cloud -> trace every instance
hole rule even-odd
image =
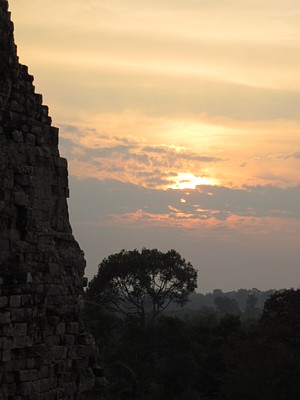
[[[273,124],[251,125],[244,132],[242,126],[224,127],[206,125],[201,123],[193,125],[186,121],[180,121],[169,125],[162,120],[160,126],[148,125],[147,120],[141,120],[141,125],[146,126],[147,132],[142,135],[130,135],[125,123],[108,134],[100,125],[98,129],[81,126],[75,126],[63,124],[60,131],[60,150],[62,155],[68,158],[69,162],[70,173],[81,178],[93,177],[101,180],[108,179],[131,183],[151,188],[183,187],[182,182],[185,176],[196,183],[222,185],[228,187],[241,187],[245,185],[273,185],[282,187],[295,186],[299,180],[297,173],[298,154],[293,150],[298,143],[298,129],[296,125],[290,125],[279,121]],[[290,133],[290,139],[286,140],[282,138],[282,131]],[[124,116],[124,121],[132,117]],[[126,133],[122,134],[123,127]]]
[[[292,152],[294,153],[282,154],[276,157],[279,159],[295,159],[299,160],[300,158],[300,152]]]
[[[223,161],[220,157],[204,156],[197,154],[197,153],[190,150],[189,151],[182,149],[176,149],[176,147],[172,146],[163,145],[159,145],[157,146],[147,146],[143,148],[143,152],[144,151],[149,154],[154,153],[160,154],[164,157],[167,157],[166,156],[170,159],[176,160],[178,158],[183,159],[189,161],[196,161],[206,163]]]
[[[165,188],[176,182],[181,170],[189,171],[193,167],[198,170],[205,169],[207,165],[213,164],[223,161],[219,157],[203,155],[198,153],[191,149],[169,145],[144,146],[144,144],[127,138],[120,138],[100,133],[99,135],[94,130],[85,132],[78,128],[66,126],[63,127],[60,143],[61,151],[68,159],[71,166],[75,166],[72,173],[85,178],[92,176],[102,179],[108,178],[138,184],[147,187],[156,188],[160,187]]]
[[[200,220],[225,221],[231,218],[248,218],[258,219],[275,218],[284,220],[289,219],[300,220],[300,213],[298,201],[300,197],[300,186],[283,189],[270,186],[254,186],[237,189],[215,186],[200,186],[193,190],[158,190],[121,182],[108,180],[100,181],[96,179],[87,179],[81,180],[71,177],[71,195],[73,199],[73,206],[78,205],[75,213],[79,219],[98,220],[109,219],[118,216],[128,218],[138,214],[138,218],[152,220],[162,219],[166,221],[168,217],[174,220]],[[160,179],[154,174],[152,180]],[[80,210],[80,204],[85,204],[84,208]]]

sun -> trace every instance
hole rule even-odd
[[[180,189],[178,190],[187,189],[195,189],[197,186],[202,185],[215,185],[216,183],[214,179],[203,177],[199,177],[194,175],[190,173],[178,173],[177,177],[172,177],[172,184],[169,185],[168,188],[173,189]]]

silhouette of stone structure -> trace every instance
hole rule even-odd
[[[32,76],[28,74],[27,67],[19,63],[14,42],[13,29],[7,1],[0,0],[0,399],[30,400],[85,399],[95,382],[94,342],[91,336],[85,332],[79,317],[78,301],[86,282],[83,276],[85,265],[83,253],[72,235],[67,206],[68,188],[67,161],[59,156],[58,145],[58,129],[52,126],[47,107],[42,104],[42,96],[35,93]]]

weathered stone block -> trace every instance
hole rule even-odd
[[[50,346],[56,346],[60,344],[60,340],[59,336],[55,335],[46,335],[45,343]]]
[[[13,192],[12,193],[12,202],[15,204],[23,206],[28,206],[29,204],[29,200],[28,196],[25,192],[21,191],[15,191]]]
[[[66,329],[66,333],[73,334],[78,334],[79,332],[79,323],[77,322],[72,322],[68,324],[67,323]]]
[[[11,322],[11,313],[8,311],[4,312],[0,312],[0,323],[1,325],[10,324]]]
[[[22,382],[27,381],[36,381],[38,378],[38,370],[34,369],[31,369],[27,370],[22,370],[18,372],[18,380]]]
[[[3,384],[2,386],[1,384],[0,391],[0,398],[6,399],[8,398],[10,394],[9,385],[5,384]]]
[[[52,358],[53,359],[58,360],[62,360],[67,358],[68,351],[67,347],[61,346],[52,346],[50,349],[50,354]]]
[[[0,308],[2,308],[7,307],[8,303],[8,297],[6,296],[0,296]]]
[[[66,328],[65,324],[64,322],[60,322],[56,327],[56,333],[57,335],[61,335],[65,334]]]
[[[14,332],[13,329],[13,328],[11,324],[7,324],[2,326],[2,331],[3,337],[13,337]],[[1,339],[2,341],[2,338]]]
[[[31,381],[29,382],[20,382],[22,383],[18,384],[17,389],[18,393],[22,393],[22,395],[27,396],[31,396],[39,392],[40,392],[40,381]]]
[[[13,295],[15,296],[10,296],[10,307],[13,308],[17,308],[21,307],[22,297],[21,295]]]
[[[75,342],[75,336],[73,335],[63,335],[60,339],[60,343],[61,345],[70,346],[74,346]]]
[[[26,143],[32,146],[36,145],[35,144],[36,139],[34,135],[33,134],[29,134],[29,132],[26,136]]]
[[[19,309],[12,309],[11,312],[11,321],[14,322],[30,322],[32,319],[32,309],[28,308],[21,308]]]
[[[80,379],[79,388],[80,391],[84,391],[88,390],[89,387],[93,387],[94,386],[95,378],[93,371],[91,368],[87,368],[87,369],[83,371]]]
[[[14,326],[14,335],[18,337],[25,337],[27,333],[27,323],[15,323]]]
[[[14,348],[14,338],[11,338],[6,337],[2,338],[2,349],[6,349],[6,350]]]
[[[14,253],[21,253],[32,252],[35,250],[35,246],[27,242],[19,240],[14,240],[16,241],[11,241],[11,251]]]
[[[14,173],[12,169],[6,169],[5,174],[2,179],[2,184],[1,186],[5,189],[13,189],[14,185]]]
[[[49,392],[51,390],[53,383],[53,381],[52,380],[48,378],[44,378],[39,380],[40,384],[40,388],[41,392]]]
[[[13,140],[16,142],[22,143],[24,141],[23,137],[23,133],[20,131],[16,131],[14,132],[13,133]]]
[[[2,349],[0,355],[1,353],[1,358],[2,362],[6,362],[11,361],[11,351],[8,349]]]

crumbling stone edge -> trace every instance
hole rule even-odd
[[[32,76],[28,72],[27,67],[19,63],[13,33],[13,25],[6,0],[0,0],[0,400],[45,400],[68,399],[72,400],[99,399],[103,381],[102,370],[97,366],[94,339],[85,330],[79,316],[79,299],[87,282],[84,276],[85,262],[83,253],[73,236],[69,220],[67,201],[69,194],[67,161],[59,155],[58,144],[59,128],[53,127],[49,111],[40,94],[36,94]]]

